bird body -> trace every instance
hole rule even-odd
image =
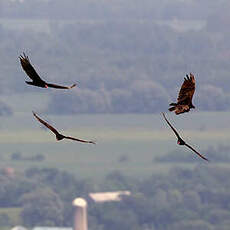
[[[63,86],[50,83],[48,83],[43,80],[42,80],[33,67],[30,62],[28,56],[24,55],[26,54],[24,52],[22,56],[21,54],[19,57],[21,65],[23,69],[26,73],[32,80],[33,81],[25,81],[27,84],[43,88],[49,88],[66,89],[70,89],[76,86],[76,84],[74,84],[71,86]]]
[[[187,74],[185,79],[184,77],[184,81],[179,92],[179,95],[177,99],[177,103],[171,103],[170,106],[169,111],[175,111],[176,116],[177,115],[182,113],[189,112],[191,108],[195,108],[195,107],[192,102],[192,98],[195,91],[195,78],[193,74],[191,72],[189,77]]]
[[[178,138],[177,144],[180,145],[185,145],[185,142],[180,138]]]
[[[38,117],[36,113],[33,112],[34,117],[41,123],[49,129],[55,134],[57,142],[58,141],[59,141],[65,138],[66,139],[68,139],[81,142],[94,144],[96,143],[92,141],[88,141],[80,139],[79,139],[72,137],[63,135],[60,133],[52,126],[43,120],[39,117]]]
[[[47,86],[46,82],[42,81],[31,81],[33,82],[29,81],[25,81],[27,84],[39,87],[44,88],[48,88],[48,84]]]
[[[178,139],[177,142],[177,144],[181,145],[185,145],[186,146],[192,150],[194,152],[200,157],[205,160],[208,161],[208,159],[206,158],[198,152],[192,147],[185,142],[180,136],[176,130],[170,123],[167,119],[164,113],[162,113],[164,118],[165,119],[167,123],[173,131]]]
[[[65,138],[65,136],[59,133],[54,134],[56,135],[56,140],[59,141]]]

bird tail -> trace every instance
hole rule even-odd
[[[174,111],[176,108],[174,105],[173,107],[171,107],[167,110],[171,111]]]
[[[170,103],[169,106],[173,106],[167,110],[171,111],[174,111],[176,109],[177,103]]]

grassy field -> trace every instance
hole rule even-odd
[[[20,225],[22,223],[20,215],[21,209],[22,208],[0,208],[0,215],[5,214],[7,214],[10,219],[10,224],[11,222],[12,226]],[[0,230],[3,230],[8,229],[10,228],[0,227]]]
[[[46,130],[42,129],[31,113],[24,113],[20,112],[9,118],[2,118],[2,122],[0,131],[1,155],[0,167],[13,167],[17,170],[23,170],[32,167],[54,167],[74,173],[77,177],[82,178],[100,179],[110,172],[116,170],[120,171],[129,176],[142,177],[148,176],[155,172],[164,172],[176,165],[175,164],[157,163],[153,160],[155,156],[165,154],[173,150],[184,151],[184,154],[192,154],[189,150],[176,145],[176,140],[174,136],[162,119],[161,114],[151,115],[136,115],[132,114],[122,115],[88,115],[62,116],[40,115],[44,118],[47,119],[61,131],[66,134],[72,135],[77,137],[96,141],[98,145],[93,145],[85,144],[64,140],[60,142],[56,142],[54,135]],[[192,113],[187,116],[176,117],[171,114],[168,117],[181,133],[186,140],[199,150],[205,150],[208,146],[223,145],[228,145],[230,126],[228,120],[230,113],[213,113]],[[19,152],[25,157],[29,157],[39,153],[45,155],[45,160],[41,162],[35,162],[26,160],[22,161],[15,161],[11,160],[11,153]],[[193,164],[176,164],[183,167],[193,167]],[[201,161],[201,165],[207,163]],[[222,119],[217,119],[220,115]],[[204,153],[207,157],[209,153]]]

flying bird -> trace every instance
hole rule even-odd
[[[35,70],[31,64],[29,59],[28,56],[24,55],[26,54],[24,52],[22,56],[21,54],[19,57],[21,65],[23,69],[26,73],[32,80],[33,81],[25,81],[27,84],[36,86],[38,87],[47,88],[52,87],[50,88],[65,89],[70,89],[76,86],[76,84],[74,84],[71,86],[63,86],[50,83],[48,83],[41,79],[40,77]]]
[[[178,133],[175,129],[169,122],[166,117],[164,113],[162,113],[164,118],[173,131],[177,137],[178,139],[177,144],[181,145],[185,145],[186,146],[196,153],[198,156],[207,161],[209,160],[195,150],[194,148],[189,145],[180,137]]]
[[[184,77],[184,81],[179,92],[179,95],[177,99],[177,103],[171,103],[170,106],[169,111],[174,111],[175,109],[175,114],[177,115],[185,112],[189,112],[191,108],[195,108],[195,107],[192,103],[193,93],[194,95],[195,89],[195,79],[193,74],[191,72],[189,77],[187,74],[185,79]]]
[[[96,143],[92,141],[88,141],[80,139],[74,138],[75,137],[65,136],[59,133],[56,129],[40,118],[39,118],[35,112],[33,112],[33,114],[37,120],[53,132],[56,136],[57,141],[59,141],[65,138],[66,139],[68,139],[81,142],[87,143],[96,144]]]

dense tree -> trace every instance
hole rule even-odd
[[[28,192],[32,189],[36,187],[35,183],[31,180],[29,180],[21,175],[15,175],[9,176],[4,174],[0,174],[0,185],[1,183],[0,190],[0,207],[5,207],[20,206],[20,199],[22,195]]]
[[[9,216],[5,213],[1,213],[3,214],[0,214],[0,226],[10,226],[11,224]]]
[[[63,204],[61,200],[57,194],[50,189],[48,188],[40,188],[24,195],[23,196],[21,200],[23,210],[22,210],[21,214],[24,225],[29,226],[35,226],[39,225],[46,226],[61,226],[63,222]]]
[[[202,220],[194,220],[190,221],[182,221],[173,225],[171,229],[174,230],[198,230],[196,229],[205,230],[214,230],[214,227],[210,224]]]
[[[48,94],[51,102],[47,105],[47,112],[64,114],[87,113],[152,113],[164,110],[186,73],[194,72],[198,85],[194,100],[197,107],[203,110],[229,110],[229,96],[228,88],[229,82],[229,30],[220,29],[228,23],[227,0],[216,3],[212,1],[188,1],[178,2],[145,0],[144,5],[135,0],[132,4],[129,0],[125,3],[113,1],[109,4],[105,1],[94,2],[90,0],[84,1],[68,1],[64,4],[60,1],[32,1],[25,0],[22,2],[1,0],[3,15],[11,17],[37,18],[36,21],[12,21],[4,19],[0,28],[1,41],[0,48],[0,59],[1,63],[0,76],[1,82],[0,93],[7,93],[39,91],[25,86],[23,79],[24,74],[16,63],[16,58],[21,52],[26,51],[38,68],[40,74],[48,80],[62,83],[79,82],[79,87],[67,94],[65,92]],[[10,112],[9,106],[2,109],[5,114]],[[69,101],[68,105],[60,102],[60,98]],[[60,18],[51,22],[43,18]],[[176,15],[178,20],[166,21]],[[196,21],[180,21],[180,19],[192,20]],[[37,27],[33,27],[33,23],[37,23]],[[64,13],[68,9],[68,16]],[[195,19],[205,20],[200,22]]]
[[[230,180],[226,177],[230,172],[230,170],[218,167],[210,166],[203,167],[198,166],[193,169],[174,168],[168,173],[159,175],[155,174],[149,178],[139,180],[135,178],[126,177],[117,171],[110,174],[99,184],[78,181],[73,175],[56,169],[48,168],[42,169],[32,168],[26,172],[26,174],[16,178],[7,176],[2,174],[0,178],[1,182],[0,190],[1,200],[0,207],[18,206],[22,207],[21,216],[24,224],[30,226],[38,225],[61,226],[71,226],[73,215],[72,200],[77,197],[81,196],[88,200],[88,205],[89,225],[94,227],[95,230],[104,230],[110,228],[117,229],[119,225],[121,229],[148,229],[161,230],[178,229],[182,230],[186,229],[202,229],[206,230],[225,229],[228,224],[230,214],[229,210],[230,204]],[[122,196],[123,202],[110,202],[99,204],[92,201],[88,196],[88,192],[99,191],[107,191],[110,190],[131,190],[131,196]],[[6,218],[2,218],[4,223],[11,222]],[[27,177],[32,177],[30,182]]]

